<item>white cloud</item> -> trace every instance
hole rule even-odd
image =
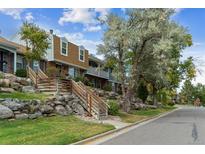
[[[84,8],[78,9],[80,8],[74,8],[72,9],[65,9],[63,13],[63,14],[62,18],[61,16],[58,22],[61,26],[62,25],[67,22],[76,23],[88,24],[92,24],[96,22],[94,18],[95,16],[94,12],[90,9]]]
[[[13,18],[18,20],[21,19],[21,13],[23,13],[24,9],[18,8],[15,9],[11,8],[0,8],[0,12],[6,15],[12,16]]]
[[[106,20],[107,18],[107,16],[110,10],[109,8],[96,8],[95,10],[98,14],[99,12],[99,17],[97,17],[101,20]]]
[[[93,26],[89,25],[85,27],[84,30],[84,31],[95,32],[100,31],[101,30],[101,26],[97,25],[98,26]]]
[[[110,9],[106,8],[98,8],[94,9],[84,8],[75,8],[71,9],[64,9],[63,16],[59,18],[58,23],[63,26],[66,23],[79,23],[84,25],[84,31],[95,32],[101,30],[100,22],[97,20],[106,20]]]
[[[26,12],[25,19],[26,21],[30,22],[34,21],[34,16],[33,18],[32,12],[28,12],[27,14]]]

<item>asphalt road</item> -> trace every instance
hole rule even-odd
[[[109,145],[170,145],[199,144],[205,144],[205,108],[185,107],[187,108],[180,109],[176,111],[165,116],[155,120],[148,123],[135,128],[125,133],[121,134],[102,143],[100,144]]]

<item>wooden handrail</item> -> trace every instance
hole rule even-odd
[[[103,101],[103,99],[96,95],[93,91],[88,88],[81,82],[76,83],[75,81],[71,80],[72,86],[71,85],[73,94],[74,93],[85,103],[87,107],[87,111],[88,111],[90,115],[97,116],[95,117],[100,118],[101,111],[102,112],[104,112],[107,116],[108,108],[109,107],[107,103]]]

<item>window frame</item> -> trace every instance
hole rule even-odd
[[[85,60],[85,49],[79,47],[79,61],[84,62]],[[83,55],[81,55],[81,51],[83,51]],[[83,56],[83,60],[81,60],[81,56]]]
[[[68,42],[65,41],[61,39],[60,48],[61,55],[66,56],[68,56]],[[63,49],[62,51],[63,47],[63,43],[67,44],[66,45],[66,53],[61,52],[63,51]]]

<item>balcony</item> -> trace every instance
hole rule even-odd
[[[99,68],[92,67],[89,67],[87,71],[87,75],[88,74],[99,77],[107,79],[109,79],[109,73],[105,71],[104,72],[101,68],[97,67]]]

